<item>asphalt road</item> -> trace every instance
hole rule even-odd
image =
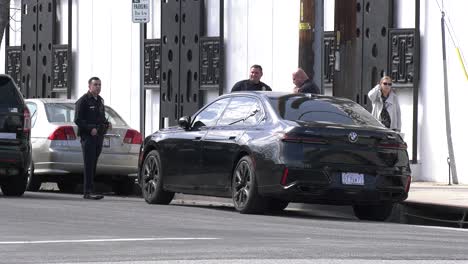
[[[177,202],[168,206],[147,205],[142,198],[109,196],[99,201],[83,200],[80,195],[45,192],[33,193],[27,192],[22,198],[8,198],[0,194],[0,263],[194,263],[348,263],[468,263],[468,233],[466,229],[458,229],[360,221],[346,212],[335,212],[324,209],[288,209],[283,213],[275,215],[240,215],[232,207],[221,204],[183,203]]]

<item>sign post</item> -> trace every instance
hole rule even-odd
[[[140,23],[140,81],[139,79],[140,85],[140,132],[143,138],[145,137],[145,124],[146,120],[145,115],[146,91],[144,87],[144,51],[145,29],[145,23],[148,23],[150,19],[150,5],[149,0],[132,0],[132,23]]]

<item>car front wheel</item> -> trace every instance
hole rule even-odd
[[[263,213],[266,208],[266,200],[258,194],[256,179],[256,177],[252,160],[249,156],[243,156],[239,161],[233,173],[232,180],[232,197],[235,209],[241,213],[246,214]]]
[[[393,208],[393,204],[391,203],[378,203],[380,204],[362,205],[353,205],[353,207],[354,213],[357,218],[361,220],[380,221],[384,221],[391,215]]]
[[[41,178],[37,175],[34,174],[34,164],[32,160],[30,166],[28,170],[27,190],[28,191],[36,192],[40,189],[42,182],[41,183]]]
[[[169,204],[172,200],[174,196],[174,192],[165,191],[163,188],[163,182],[162,184],[163,176],[163,172],[160,159],[160,156],[157,150],[153,150],[149,152],[144,161],[140,172],[141,174],[141,187],[143,196],[146,202],[150,204]]]

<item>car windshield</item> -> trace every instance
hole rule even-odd
[[[368,111],[359,105],[349,100],[337,98],[315,97],[310,97],[302,95],[293,95],[277,98],[269,98],[271,104],[279,116],[285,120],[311,122],[340,124],[349,125],[382,126],[379,121],[374,118]]]
[[[47,117],[49,122],[74,122],[75,110],[75,104],[71,103],[46,103],[45,106]],[[114,126],[127,126],[124,120],[111,108],[106,106],[106,112],[105,114],[108,121]]]

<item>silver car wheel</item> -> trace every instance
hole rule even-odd
[[[169,204],[172,200],[174,196],[174,192],[164,190],[163,182],[163,170],[159,153],[157,150],[152,150],[147,155],[141,169],[141,187],[144,199],[147,203],[154,204]]]
[[[146,195],[146,196],[150,197],[153,196],[156,191],[157,185],[158,180],[159,182],[159,165],[156,156],[150,155],[146,160],[144,165],[143,184],[143,189]]]
[[[245,207],[248,201],[251,194],[252,184],[252,177],[251,173],[252,173],[250,166],[246,161],[242,161],[237,167],[234,176],[234,202],[236,207],[241,208]]]

